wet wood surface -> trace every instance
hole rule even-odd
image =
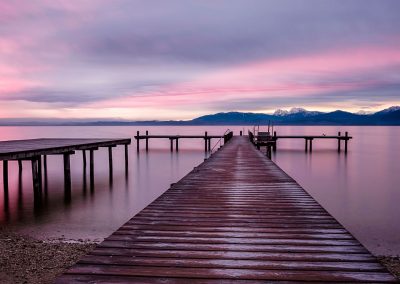
[[[253,146],[246,137],[234,137],[231,141],[125,224],[59,278],[56,283],[257,283],[276,282],[293,283],[304,282],[383,283],[396,281],[361,244],[291,178]]]
[[[100,147],[104,147],[120,145],[126,145],[131,143],[131,139],[74,139],[68,138],[64,139],[54,138],[42,138],[38,139],[16,140],[0,141],[0,160],[23,159],[27,159],[38,156],[43,155],[60,154],[67,153],[72,151],[81,150],[94,149]]]

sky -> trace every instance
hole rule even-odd
[[[400,104],[400,1],[396,0],[160,0],[79,0],[0,0],[0,118],[67,118],[92,119],[96,118],[137,120],[160,119],[189,119],[209,113],[237,111],[270,113],[277,109],[289,109],[293,107],[303,107],[310,110],[329,111],[340,109],[354,112],[373,111]]]

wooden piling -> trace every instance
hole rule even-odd
[[[205,133],[205,138],[204,136],[205,142],[205,152],[207,152],[207,143],[208,137],[207,139],[208,134],[207,136],[207,130]]]
[[[38,158],[37,157],[33,157],[31,160],[32,170],[32,176],[33,186],[34,192],[40,192],[41,190],[39,180],[38,162]]]
[[[86,171],[86,167],[87,163],[86,158],[86,150],[82,150],[82,155],[83,163],[83,167],[84,171]]]
[[[4,191],[7,192],[8,192],[8,160],[3,160],[3,177]]]
[[[308,150],[308,140],[309,139],[305,138],[305,152],[309,151]]]
[[[348,147],[348,133],[346,130],[345,135],[345,153],[347,153]]]
[[[174,139],[170,138],[170,151],[173,152],[173,140]]]
[[[208,141],[208,151],[211,151],[211,138],[209,138]]]
[[[19,159],[18,162],[19,173],[21,173],[23,169],[22,160]]]
[[[145,141],[146,145],[146,153],[148,151],[149,145],[148,132],[147,129],[145,133],[146,133],[146,137]]]
[[[125,151],[125,172],[127,176],[128,173],[129,162],[128,151],[128,144],[126,144],[124,145]]]
[[[176,150],[178,153],[179,149],[178,140],[179,140],[177,137],[175,142],[176,144]]]
[[[278,132],[274,131],[273,138],[274,143],[273,146],[273,151],[276,152],[277,148],[277,133]]]
[[[338,152],[342,151],[341,150],[341,138],[338,138]],[[338,137],[342,136],[341,135],[341,132],[338,132]]]
[[[71,189],[71,179],[70,160],[70,153],[65,153],[63,154],[64,168],[64,190],[66,194],[70,193]]]
[[[311,139],[313,138],[309,139],[309,149],[311,153],[312,151],[312,145],[313,139]]]
[[[94,149],[90,149],[89,152],[89,159],[90,177],[90,185],[92,191],[94,188]]]
[[[139,138],[139,131],[137,131],[136,144],[137,142],[137,152],[139,152],[140,139]]]
[[[112,146],[109,146],[108,149],[109,166],[110,179],[112,177],[113,169],[113,163],[112,150]]]

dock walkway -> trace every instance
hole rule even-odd
[[[234,137],[229,143],[168,190],[99,245],[58,279],[55,283],[233,283],[264,283],[268,281],[282,281],[286,283],[307,281],[326,282],[372,282],[376,283],[396,282],[393,276],[386,271],[367,250],[289,176],[253,146],[247,137]]]

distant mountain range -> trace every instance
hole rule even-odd
[[[49,120],[45,119],[0,119],[0,125],[7,126],[40,126],[61,125],[66,126],[70,125],[79,126],[114,126],[137,125],[264,125],[270,122],[276,125],[400,125],[400,106],[394,106],[374,113],[352,113],[339,110],[331,112],[308,111],[302,108],[293,108],[289,111],[285,110],[276,110],[273,114],[234,112],[224,112],[202,116],[191,120],[183,121],[160,121],[156,120],[148,121],[105,120],[75,120],[53,119]]]

